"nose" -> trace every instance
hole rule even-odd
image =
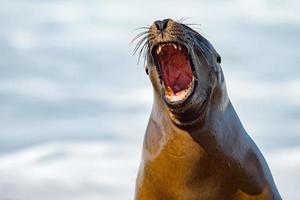
[[[169,19],[165,19],[161,21],[159,20],[155,21],[154,23],[157,29],[157,30],[162,31],[166,29],[168,25]]]

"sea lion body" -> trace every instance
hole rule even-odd
[[[149,32],[149,40],[147,68],[154,88],[154,102],[144,140],[142,161],[141,162],[137,179],[135,199],[140,200],[250,200],[277,200],[281,199],[267,164],[260,151],[244,129],[228,97],[222,71],[220,67],[220,58],[209,42],[199,34],[194,37],[199,37],[203,45],[199,47],[203,52],[197,53],[192,42],[187,42],[187,51],[182,54],[189,53],[190,61],[193,64],[194,83],[184,84],[186,80],[190,81],[188,71],[175,64],[172,64],[176,73],[187,73],[186,77],[182,75],[173,80],[168,63],[169,53],[178,57],[170,57],[181,63],[185,63],[183,56],[177,52],[177,48],[170,50],[171,46],[161,47],[164,55],[160,55],[159,43],[183,41],[187,34],[198,34],[184,25],[168,19],[166,25],[162,23],[151,26]],[[185,94],[177,93],[166,96],[172,87],[176,89],[182,87]],[[154,67],[158,65],[152,52],[157,52],[160,68]],[[174,38],[174,30],[185,30]],[[163,32],[165,39],[159,38]],[[182,99],[177,100],[181,94]],[[185,41],[191,41],[190,37]],[[167,84],[171,85],[166,89]],[[195,50],[190,50],[192,46]]]

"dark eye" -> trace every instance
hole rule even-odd
[[[221,63],[221,57],[219,55],[217,58],[217,62],[220,63]]]
[[[145,68],[145,71],[147,75],[149,75],[148,68],[147,66],[143,67]]]

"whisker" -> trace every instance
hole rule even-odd
[[[135,36],[130,43],[131,44],[136,40],[144,35],[149,33],[149,31],[144,31],[140,33]]]
[[[144,37],[138,41],[135,48],[134,49],[134,55],[135,53],[142,44],[142,43],[148,39],[151,40],[155,37],[151,35],[150,36],[146,35]]]
[[[145,41],[148,39],[149,39],[149,41],[153,39],[154,39],[155,35],[154,37],[151,33],[147,33],[149,34],[143,36],[137,43],[133,51],[135,53],[133,53],[134,55],[143,43]],[[143,35],[142,33],[142,35],[136,38],[135,40],[136,40]]]
[[[149,51],[150,51],[149,48],[149,44],[147,44],[147,47],[146,45],[145,50],[143,50],[144,66],[145,66],[146,62],[146,57]]]
[[[148,29],[151,27],[149,26],[145,26],[143,27],[139,27],[133,30],[135,31],[139,30]]]
[[[201,31],[200,26],[201,28],[202,24],[190,23],[184,23],[184,25],[191,27],[194,29],[198,30],[196,31]]]
[[[134,53],[135,54],[138,49],[139,49],[141,45],[143,45],[144,42],[147,41],[147,36],[146,36],[140,40],[136,45],[133,51]]]
[[[194,23],[184,23],[185,25],[190,26],[202,26],[202,24]]]
[[[144,52],[144,62],[145,60],[145,54],[146,56],[145,52],[147,51],[143,50],[148,47],[149,43],[148,39],[143,45],[139,52],[138,61],[137,63],[139,64],[140,58],[143,52]]]
[[[182,18],[181,18],[177,20],[176,21],[176,22],[181,23],[189,19],[191,19],[191,17],[184,17]]]

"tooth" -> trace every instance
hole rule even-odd
[[[174,43],[172,44],[175,49],[177,49],[176,43],[175,45]]]
[[[178,46],[178,49],[181,50],[182,50],[182,48],[179,44]]]
[[[170,96],[174,95],[173,90],[172,91],[171,87],[168,86],[166,90],[168,96]]]
[[[158,49],[158,55],[161,51],[162,46],[159,46]]]

